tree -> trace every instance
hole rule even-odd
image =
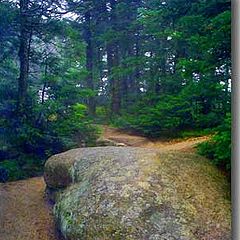
[[[188,129],[198,129],[213,128],[219,125],[230,111],[231,79],[230,36],[231,23],[230,0],[211,0],[203,4],[202,0],[169,0],[165,1],[153,0],[148,1],[136,0],[45,0],[41,1],[29,0],[3,0],[0,5],[0,84],[1,88],[0,101],[1,124],[0,137],[4,150],[2,156],[10,157],[6,153],[19,151],[23,154],[36,154],[44,159],[50,152],[54,153],[76,145],[76,142],[83,144],[93,144],[90,134],[95,135],[96,129],[91,127],[91,120],[112,121],[122,127],[131,128],[144,134],[157,137],[163,134],[176,133]],[[75,136],[80,136],[81,140]]]
[[[27,93],[28,83],[29,61],[29,55],[31,40],[31,28],[29,32],[28,27],[28,16],[27,18],[28,13],[29,1],[27,0],[20,0],[20,34],[19,38],[20,42],[19,52],[20,68],[20,74],[18,82],[18,112],[20,115],[24,114],[24,113],[26,109],[26,103]]]

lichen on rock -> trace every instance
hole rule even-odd
[[[189,240],[200,239],[196,233],[198,229],[203,230],[203,226],[198,224],[198,219],[195,213],[188,213],[190,206],[197,211],[195,205],[178,190],[178,185],[169,175],[168,169],[164,164],[168,158],[172,159],[174,155],[159,152],[151,149],[108,147],[90,148],[76,149],[51,157],[46,164],[45,171],[45,180],[49,188],[65,188],[62,193],[58,195],[54,209],[54,215],[58,226],[65,239],[73,240],[84,239],[86,240],[91,239],[101,240],[106,239],[143,240],[147,239],[158,240],[169,240],[173,239],[182,240]],[[217,239],[230,239],[230,235],[227,230]],[[228,220],[224,223],[218,223],[227,229],[228,225]],[[187,156],[182,156],[183,161]]]

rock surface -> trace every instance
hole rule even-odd
[[[98,147],[107,146],[113,146],[122,147],[126,147],[127,145],[123,143],[119,142],[116,142],[112,140],[105,138],[99,138],[96,143],[97,148]]]
[[[224,181],[218,180],[222,178],[210,165],[203,173],[199,173],[200,177],[205,179],[206,185],[201,187],[201,182],[198,182],[198,177],[194,177],[195,183],[184,182],[187,174],[196,174],[191,172],[195,165],[191,166],[191,171],[185,168],[192,157],[197,158],[197,161],[204,161],[204,159],[193,154],[168,153],[150,149],[126,147],[122,148],[116,147],[98,147],[91,148],[74,149],[64,153],[53,156],[46,163],[44,177],[48,187],[52,189],[61,189],[61,193],[57,195],[54,213],[57,224],[65,239],[74,240],[83,239],[112,240],[180,240],[211,239],[226,240],[230,239],[230,209],[225,209],[230,206],[228,198],[221,193],[220,188],[226,187]],[[181,167],[173,164],[177,156],[177,161],[181,161]],[[203,203],[210,199],[206,207]],[[201,190],[207,188],[206,193]],[[180,168],[186,169],[183,173]],[[210,170],[214,172],[209,174]]]

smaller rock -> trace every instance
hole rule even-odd
[[[119,147],[126,147],[127,145],[123,143],[116,143],[116,146]]]
[[[113,141],[108,139],[100,138],[96,141],[96,145],[100,147],[101,146],[114,146],[117,144]]]
[[[123,143],[116,142],[109,139],[101,138],[99,138],[96,143],[97,143],[97,146],[113,146],[122,147],[126,147],[127,145]]]

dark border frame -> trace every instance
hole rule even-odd
[[[240,240],[240,224],[239,220],[240,210],[240,183],[239,185],[240,179],[240,164],[239,160],[240,152],[240,148],[239,144],[240,140],[240,130],[239,126],[240,118],[240,49],[239,45],[240,41],[240,28],[239,30],[240,22],[240,0],[232,0],[231,4],[232,4],[231,8],[232,12],[232,22],[231,26],[232,32],[231,31],[232,39],[231,51],[232,53],[232,100],[231,104],[232,108],[232,156],[231,169],[232,167],[231,176],[231,188],[232,210],[232,240]]]

